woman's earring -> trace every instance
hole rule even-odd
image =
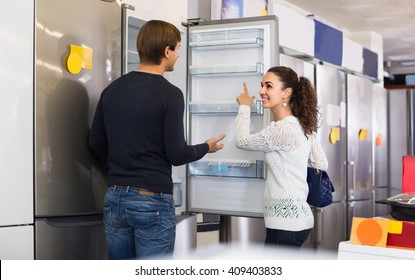
[[[283,105],[284,108],[285,106],[286,108],[287,104],[284,100]]]

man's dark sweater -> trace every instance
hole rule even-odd
[[[108,173],[108,180],[110,185],[126,185],[144,188],[155,192],[172,193],[173,184],[171,179],[172,165],[177,166],[201,159],[207,153],[209,148],[208,144],[188,145],[185,140],[183,123],[184,103],[182,91],[159,75],[133,71],[111,83],[103,92],[97,106],[90,133],[89,144],[92,151],[107,165]]]

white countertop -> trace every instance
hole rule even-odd
[[[403,249],[391,248],[372,246],[353,244],[348,241],[339,242],[338,257],[339,260],[349,260],[366,259],[370,260],[379,259],[405,259],[409,260],[414,259],[415,261],[415,250],[407,249]]]

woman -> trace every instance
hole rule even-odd
[[[266,229],[266,244],[296,246],[301,246],[308,237],[314,224],[314,218],[310,207],[306,201],[308,193],[307,174],[307,165],[327,171],[328,163],[324,151],[316,139],[319,112],[316,93],[310,81],[304,77],[298,78],[296,72],[286,66],[271,67],[263,77],[259,94],[262,100],[263,108],[270,109],[275,119],[268,126],[258,133],[250,134],[250,107],[255,97],[249,96],[246,84],[244,82],[244,92],[236,98],[240,106],[236,120],[236,146],[241,149],[255,151],[264,151],[268,170],[264,195],[264,217]]]

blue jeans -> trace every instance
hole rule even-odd
[[[268,245],[276,245],[291,246],[295,246],[300,247],[305,241],[308,237],[311,232],[311,229],[309,229],[301,231],[289,231],[273,229],[266,228],[266,237],[265,244]]]
[[[137,191],[133,190],[111,187],[107,189],[104,201],[103,221],[105,226],[105,232],[108,250],[108,259],[147,259],[172,253],[174,248],[176,229],[175,209],[172,195],[160,193],[153,196],[140,195]]]

